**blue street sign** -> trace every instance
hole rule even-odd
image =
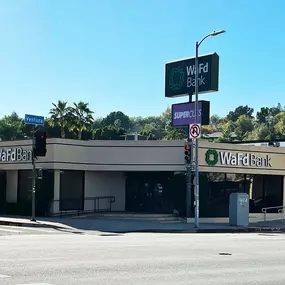
[[[44,117],[42,116],[38,116],[29,114],[25,114],[25,118],[24,121],[26,124],[39,125],[44,126]]]

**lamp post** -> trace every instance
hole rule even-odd
[[[221,30],[219,31],[215,31],[205,36],[200,42],[196,41],[195,60],[195,123],[198,123],[198,97],[199,89],[198,78],[199,74],[198,67],[198,55],[199,47],[203,41],[207,38],[211,36],[216,36],[220,34],[225,33],[225,30]],[[198,139],[196,139],[195,142],[195,186],[194,190],[195,200],[195,227],[199,229],[199,168],[198,143]]]

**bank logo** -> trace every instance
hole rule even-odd
[[[181,89],[183,87],[185,78],[185,72],[181,67],[177,67],[175,68],[174,68],[170,71],[168,80],[170,89],[174,90],[172,91],[177,91]]]
[[[206,162],[209,166],[213,166],[217,164],[218,162],[218,153],[217,151],[213,149],[209,149],[209,151],[208,149],[205,155],[205,160]]]

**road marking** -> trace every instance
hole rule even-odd
[[[1,227],[0,230],[0,231],[11,232],[15,232],[19,233],[23,231],[18,230],[14,230],[6,228]]]
[[[10,276],[0,274],[0,278],[9,278]]]

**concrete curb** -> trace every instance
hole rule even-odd
[[[200,233],[270,233],[274,232],[277,233],[281,233],[285,232],[285,228],[267,227],[247,227],[249,228],[225,229],[199,229],[195,232]]]
[[[61,229],[65,229],[67,228],[63,227],[47,224],[43,223],[32,222],[30,223],[25,222],[7,221],[0,220],[0,225],[12,226],[25,227],[34,227],[51,228],[56,229],[56,228]]]
[[[258,228],[230,229],[178,229],[152,229],[138,230],[118,231],[113,231],[111,232],[122,233],[175,233],[179,233],[183,234],[188,233],[283,233],[285,232],[285,228],[275,228],[271,227],[273,228]]]
[[[128,230],[113,230],[109,229],[108,231],[97,229],[97,231],[104,232],[111,232],[120,234],[125,233],[179,233],[183,234],[188,233],[285,233],[285,228],[277,227],[248,227],[244,228],[206,228],[194,229],[196,228],[188,229],[150,229]],[[30,223],[26,222],[22,222],[10,221],[0,220],[0,225],[12,226],[25,227],[34,227],[49,228],[63,230],[74,230],[64,227],[43,223],[32,222]],[[79,229],[78,232],[82,232]]]

